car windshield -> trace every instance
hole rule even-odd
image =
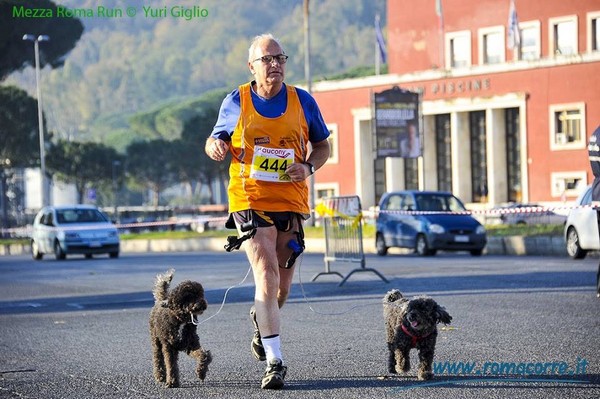
[[[467,210],[458,199],[451,195],[435,194],[417,194],[415,196],[418,210],[421,211],[446,212],[461,212]]]
[[[62,210],[57,210],[57,220],[59,224],[78,223],[86,223],[107,222],[107,219],[102,213],[95,209],[66,209]]]

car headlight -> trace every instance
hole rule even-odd
[[[485,234],[486,232],[485,228],[483,228],[485,227],[480,225],[480,226],[477,227],[475,232],[477,233],[475,234]]]
[[[431,224],[429,227],[429,231],[432,233],[438,234],[442,234],[445,233],[445,228],[438,224]]]

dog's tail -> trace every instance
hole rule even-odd
[[[383,302],[384,304],[389,303],[391,303],[397,301],[402,298],[403,298],[403,296],[399,290],[395,289],[388,291],[386,295],[384,297]]]
[[[172,280],[175,270],[171,268],[166,273],[162,274],[158,274],[156,277],[153,293],[156,302],[166,301],[168,297],[168,292],[169,286]]]

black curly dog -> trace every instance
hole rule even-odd
[[[437,323],[449,324],[452,318],[445,309],[437,304],[431,297],[421,296],[410,299],[404,298],[399,290],[390,290],[383,299],[383,307],[387,337],[387,343],[389,351],[388,364],[388,372],[393,373],[409,372],[410,368],[410,362],[409,353],[412,348],[416,348],[419,352],[418,380],[430,380],[433,376],[432,366],[437,336]]]
[[[153,372],[155,380],[169,388],[180,387],[178,363],[178,351],[185,351],[188,355],[197,360],[196,374],[200,380],[204,380],[208,371],[208,366],[212,360],[211,352],[202,349],[197,332],[196,317],[204,312],[208,305],[204,297],[204,289],[200,283],[189,281],[182,282],[176,288],[169,292],[169,286],[175,270],[171,269],[166,273],[157,275],[153,291],[155,303],[150,313],[149,326],[153,352]]]

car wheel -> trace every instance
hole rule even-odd
[[[426,239],[424,235],[421,234],[417,236],[416,243],[416,251],[419,256],[429,256],[433,255],[437,252],[435,251],[430,250]]]
[[[110,252],[109,255],[110,258],[118,258],[119,256],[119,252]]]
[[[58,240],[56,240],[54,246],[54,250],[55,256],[57,260],[62,260],[66,259],[66,254],[62,248]]]
[[[581,259],[585,258],[587,254],[587,250],[582,249],[580,245],[578,234],[574,227],[570,227],[567,233],[566,244],[568,254],[571,258],[576,259]]]
[[[32,258],[35,260],[41,260],[43,257],[43,253],[40,252],[38,244],[33,239],[31,242],[31,248]]]
[[[385,256],[386,255],[388,251],[388,247],[386,246],[385,241],[383,235],[378,233],[376,236],[376,251],[377,255],[381,256]]]
[[[600,265],[599,263],[597,274],[597,297],[600,298]]]

